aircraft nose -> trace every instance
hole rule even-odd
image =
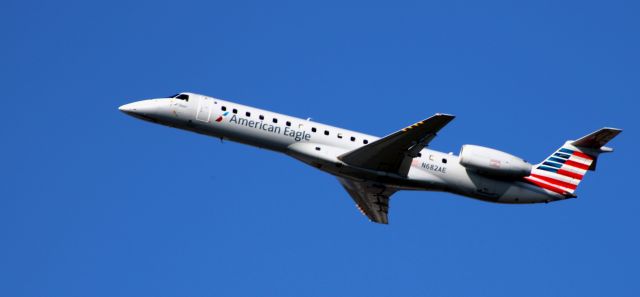
[[[118,108],[121,112],[129,115],[136,116],[146,116],[154,114],[158,106],[153,100],[142,100],[144,101],[139,101],[123,105]]]
[[[125,104],[121,106],[118,108],[121,112],[126,113],[130,113],[135,111],[136,110],[134,104],[130,103],[129,104]]]

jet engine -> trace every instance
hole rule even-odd
[[[528,176],[531,172],[532,166],[531,164],[522,159],[504,152],[485,147],[473,145],[463,145],[460,154],[459,163],[466,168],[471,169],[479,173],[489,175],[512,178]]]

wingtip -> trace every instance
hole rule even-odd
[[[435,116],[441,116],[446,117],[455,118],[455,115],[443,113],[436,113]]]
[[[389,222],[387,218],[383,218],[379,220],[376,220],[370,219],[370,222],[372,222],[376,224],[383,225],[389,225]]]

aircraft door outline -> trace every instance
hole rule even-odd
[[[213,101],[208,99],[209,98],[200,98],[196,116],[196,120],[198,120],[204,122],[210,122],[211,115],[213,103]]]

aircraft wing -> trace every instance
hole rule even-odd
[[[391,189],[379,184],[355,181],[343,178],[338,178],[339,181],[354,201],[361,212],[368,217],[371,221],[382,224],[388,224],[388,213],[390,196],[394,194],[397,190]]]
[[[446,114],[435,114],[435,115],[389,135],[376,141],[344,154],[337,158],[348,164],[355,166],[369,169],[396,173],[402,176],[406,176],[408,172],[413,158],[417,157],[419,152],[435,137],[437,132],[452,120],[455,116]]]

